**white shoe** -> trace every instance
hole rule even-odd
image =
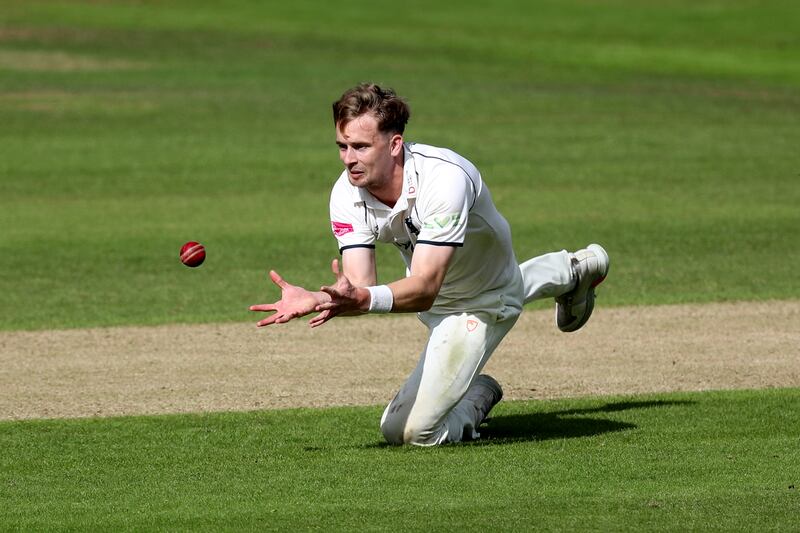
[[[591,244],[586,248],[571,254],[572,265],[576,278],[576,285],[570,292],[555,298],[557,304],[556,309],[556,321],[560,330],[566,332],[573,332],[582,327],[588,320],[592,313],[595,299],[595,288],[606,279],[609,268],[609,258],[607,253],[599,244]]]

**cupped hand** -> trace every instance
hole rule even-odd
[[[321,303],[316,306],[315,310],[321,312],[311,319],[309,323],[313,328],[323,324],[336,316],[346,313],[353,314],[367,311],[363,307],[369,305],[369,300],[364,301],[363,295],[358,291],[363,291],[352,284],[349,280],[340,270],[338,260],[334,259],[331,264],[331,269],[336,278],[335,284],[328,286],[321,287],[321,291],[330,296],[330,301]]]

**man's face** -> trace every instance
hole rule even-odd
[[[377,120],[370,112],[355,118],[342,127],[336,127],[336,142],[339,148],[339,155],[347,170],[349,179],[352,185],[370,190],[379,190],[389,184],[392,178],[394,158],[402,151],[402,135],[379,132]]]

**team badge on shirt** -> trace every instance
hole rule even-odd
[[[352,224],[334,221],[331,221],[332,230],[335,236],[340,237],[346,234],[354,231]]]

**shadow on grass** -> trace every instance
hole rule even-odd
[[[656,407],[663,407],[685,405],[690,405],[697,402],[685,400],[654,400],[650,401],[633,401],[609,403],[599,407],[564,410],[549,414],[564,415],[568,415],[617,412],[635,409],[644,409]]]
[[[573,409],[551,412],[508,415],[499,415],[488,420],[486,425],[479,428],[482,438],[472,444],[495,444],[503,442],[536,441],[597,436],[601,434],[628,430],[638,428],[635,424],[608,419],[582,416],[603,413],[610,413],[628,410],[691,404],[695,402],[685,401],[659,401],[637,401],[609,403],[598,407]]]
[[[638,428],[635,424],[602,418],[584,416],[601,413],[612,413],[630,410],[667,407],[693,404],[693,401],[673,400],[655,400],[651,401],[628,401],[609,403],[598,407],[569,409],[560,411],[492,416],[480,428],[481,439],[452,444],[456,446],[477,446],[529,441],[590,437],[608,433],[618,432]],[[363,446],[369,448],[397,447],[384,442]]]
[[[630,423],[598,418],[563,418],[551,413],[536,413],[522,415],[500,416],[490,420],[487,425],[480,428],[481,439],[472,443],[477,445],[484,444],[495,444],[503,442],[538,441],[596,436],[601,434],[636,429],[636,425]]]

